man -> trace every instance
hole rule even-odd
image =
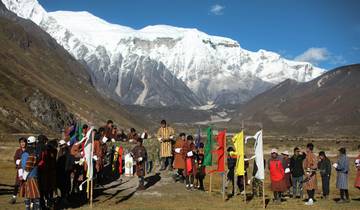
[[[263,181],[255,177],[256,174],[258,170],[258,168],[255,160],[254,160],[252,176],[253,177],[252,184],[252,189],[253,197],[258,196],[258,197],[262,197],[263,195]],[[264,158],[264,169],[266,166],[266,161]]]
[[[144,190],[146,189],[144,185],[145,168],[145,164],[147,156],[147,153],[145,147],[142,145],[143,141],[140,137],[139,139],[138,137],[137,144],[132,150],[132,155],[136,163],[136,173],[139,179],[139,185],[137,189],[140,190]]]
[[[19,174],[18,171],[21,167],[21,157],[26,148],[26,138],[22,137],[19,140],[19,147],[16,151],[14,155],[14,160],[15,166],[17,171],[15,179],[14,189],[12,197],[10,201],[11,204],[15,204],[16,202],[16,197],[19,190],[20,184],[21,182],[19,178]]]
[[[227,150],[228,153],[227,160],[228,173],[227,174],[227,182],[230,182],[232,187],[232,191],[231,195],[233,196],[235,192],[235,170],[237,160],[237,156],[231,154],[235,152],[235,150],[234,148],[230,146]],[[244,176],[237,176],[237,182],[236,184],[240,192],[243,192],[244,188],[242,178]],[[226,185],[227,187],[227,184]]]
[[[350,202],[348,188],[348,184],[349,164],[349,160],[347,156],[346,155],[346,149],[344,148],[340,148],[339,151],[339,156],[337,161],[338,162],[333,165],[337,172],[336,187],[336,188],[340,190],[340,200],[336,203],[346,203]]]
[[[305,178],[303,182],[304,188],[307,192],[308,196],[308,201],[304,204],[307,205],[313,205],[314,201],[315,190],[317,189],[317,180],[316,176],[317,164],[317,159],[314,153],[313,152],[314,146],[312,143],[308,143],[306,149],[306,157],[303,163],[303,167],[305,171]]]
[[[292,177],[293,194],[293,198],[302,198],[303,196],[303,192],[302,185],[304,172],[303,165],[303,160],[305,159],[306,155],[305,153],[300,154],[300,149],[297,147],[295,147],[294,150],[294,154],[290,159],[290,169]],[[298,195],[299,192],[299,197]]]
[[[161,169],[159,170],[165,170],[167,166],[168,168],[169,166],[169,170],[172,170],[171,162],[172,156],[172,143],[174,136],[174,129],[168,126],[165,120],[162,120],[161,122],[161,126],[158,131],[157,133],[157,137],[160,143],[160,151],[161,165]]]
[[[319,154],[319,159],[318,168],[320,172],[322,183],[322,189],[323,197],[324,199],[328,199],[330,188],[331,167],[331,163],[330,161],[325,154],[325,152],[324,151],[320,151]]]
[[[64,140],[60,140],[59,143],[59,150],[56,165],[56,170],[57,188],[59,188],[61,195],[61,200],[64,204],[68,204],[68,200],[69,194],[71,187],[71,179],[70,177],[72,166],[70,155],[69,147],[68,146]]]
[[[33,210],[41,210],[40,201],[40,195],[38,181],[38,171],[37,160],[36,147],[35,149],[36,143],[36,139],[34,136],[30,136],[27,140],[27,148],[23,153],[21,157],[21,169],[19,173],[20,179],[24,182],[21,186],[20,194],[25,198],[25,209],[30,210],[31,206],[31,203],[33,203]]]
[[[182,183],[184,182],[184,178],[185,160],[184,155],[182,149],[184,145],[186,142],[186,137],[185,133],[181,133],[175,143],[174,148],[174,161],[173,168],[178,170],[174,177],[175,181],[179,181]]]
[[[130,143],[132,143],[136,144],[137,142],[137,140],[139,137],[135,129],[136,128],[131,128],[127,138],[128,139]]]
[[[113,137],[114,138],[112,131],[113,131],[113,126],[114,128],[113,122],[112,120],[108,120],[106,125],[104,127],[104,136],[106,136],[110,141]]]
[[[285,169],[285,174],[284,178],[288,193],[288,196],[291,197],[291,194],[290,189],[292,185],[291,177],[290,162],[289,153],[287,150],[281,153],[282,154],[283,162],[282,160],[284,171]]]

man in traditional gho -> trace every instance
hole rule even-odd
[[[182,148],[186,142],[186,137],[185,133],[181,133],[176,141],[174,145],[174,161],[173,168],[178,170],[174,177],[175,181],[179,181],[183,183],[184,181],[184,174],[185,164],[185,160]]]
[[[303,153],[300,153],[300,149],[297,147],[295,147],[294,150],[294,154],[290,159],[290,169],[292,177],[293,194],[293,198],[302,198],[303,196],[303,186],[302,188],[303,182],[304,171],[303,166],[303,161],[306,157],[306,155],[303,151]]]
[[[323,198],[327,200],[330,192],[330,186],[331,168],[331,161],[327,157],[324,151],[320,151],[319,154],[318,171],[319,169],[321,177],[322,183],[322,190]]]
[[[72,165],[69,148],[65,141],[66,140],[60,140],[59,143],[59,150],[56,165],[56,171],[57,187],[60,191],[61,195],[61,200],[64,204],[68,204],[68,199],[71,187],[71,180],[70,176],[71,172],[73,166]]]
[[[274,195],[274,200],[276,204],[280,204],[281,202],[281,194],[287,190],[287,189],[284,177],[285,175],[285,171],[283,167],[282,160],[282,159],[278,154],[277,149],[272,149],[271,152],[271,157],[269,160],[269,167],[271,183],[271,190],[273,191]]]
[[[22,137],[20,138],[19,139],[19,147],[16,151],[14,155],[14,160],[15,166],[17,171],[15,179],[14,189],[12,197],[10,201],[11,204],[15,204],[16,202],[16,197],[18,193],[21,182],[20,178],[19,180],[19,175],[18,171],[21,167],[21,156],[25,150],[26,148],[26,138]]]
[[[194,179],[197,172],[197,167],[195,163],[195,156],[196,148],[194,142],[193,136],[189,135],[188,134],[186,143],[184,144],[182,149],[185,160],[185,175],[186,185],[186,189],[190,190],[194,189]]]
[[[25,210],[31,210],[31,203],[33,203],[33,210],[41,210],[40,201],[40,195],[38,181],[38,163],[36,151],[36,139],[34,136],[30,136],[27,140],[27,146],[21,157],[21,168],[19,172],[20,179],[23,182],[20,189],[20,195],[25,198]]]
[[[161,122],[161,126],[158,131],[157,134],[158,141],[160,142],[160,151],[161,165],[161,169],[159,170],[165,170],[167,166],[170,169],[168,170],[172,170],[171,162],[172,156],[172,142],[174,138],[174,133],[175,135],[174,129],[168,126],[165,120],[162,120]]]
[[[138,138],[137,143],[137,145],[133,148],[131,152],[135,162],[136,162],[136,173],[139,179],[139,185],[137,189],[140,190],[144,190],[146,189],[144,185],[145,168],[145,164],[147,156],[147,153],[145,147],[142,145],[143,141],[141,138]]]
[[[104,136],[106,136],[110,141],[113,138],[115,138],[115,136],[113,136],[113,126],[114,128],[113,122],[112,120],[108,120],[106,125],[102,128],[104,128]]]
[[[140,138],[135,129],[136,128],[130,128],[130,132],[127,137],[128,141],[131,143],[132,143],[136,144],[138,139]]]
[[[305,171],[305,177],[303,182],[303,186],[306,191],[308,195],[308,201],[304,204],[307,205],[313,205],[314,203],[315,190],[317,189],[317,176],[316,178],[317,163],[318,163],[316,155],[313,152],[314,146],[312,143],[308,143],[310,144],[307,144],[306,153],[306,157],[303,163],[303,167]]]
[[[359,154],[356,159],[355,161],[355,165],[357,172],[357,174],[355,180],[355,184],[354,186],[359,189],[360,189],[360,144],[358,147]]]
[[[340,200],[336,203],[346,203],[350,202],[349,194],[348,189],[348,184],[349,166],[349,160],[346,154],[346,149],[344,148],[340,148],[339,150],[339,154],[338,158],[337,163],[334,163],[333,165],[337,173],[336,186],[336,188],[340,190]]]

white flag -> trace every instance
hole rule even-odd
[[[87,132],[85,137],[87,137],[83,139],[85,140],[84,147],[84,156],[87,166],[87,170],[86,179],[79,187],[81,191],[82,189],[82,185],[89,180],[92,180],[93,176],[93,147],[94,137],[93,133],[94,127],[91,127]]]
[[[258,169],[256,175],[255,173],[255,178],[262,180],[264,180],[264,162],[263,147],[262,130],[260,130],[253,136],[247,136],[245,139],[245,143],[247,143],[248,139],[255,139],[254,149],[255,151],[255,161]]]

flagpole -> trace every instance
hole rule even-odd
[[[244,201],[246,205],[246,198],[247,200],[246,195],[246,185],[245,176],[246,178],[245,173],[246,172],[245,170],[243,177],[244,194]],[[242,119],[242,131],[244,131],[244,122]],[[245,143],[243,140],[243,148],[245,154]],[[245,159],[244,161],[244,171],[245,169]],[[244,156],[246,155],[244,154],[243,154]]]
[[[262,195],[263,199],[263,208],[265,209],[266,208],[265,193],[265,186],[264,188],[265,184],[265,169],[264,171],[264,176],[262,189],[263,191]],[[262,136],[264,136],[263,133],[263,126],[261,122],[261,126]]]
[[[225,171],[226,173],[225,166],[227,157],[227,153],[225,152],[226,150],[227,144],[226,140],[227,142],[226,134],[226,130],[225,128],[225,132],[224,147],[224,165],[223,180],[223,200],[227,199],[226,198],[226,194],[225,189],[226,189],[225,182],[225,173],[226,175]]]
[[[94,207],[93,206],[93,160],[94,144],[94,134],[92,134],[91,137],[91,143],[92,141],[91,145],[92,143],[91,148],[91,162],[90,160],[91,164],[90,164],[91,166],[91,172],[92,170],[91,178],[90,195],[90,208]]]

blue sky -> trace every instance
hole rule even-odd
[[[228,37],[238,41],[243,48],[254,51],[261,49],[274,51],[289,59],[308,61],[318,66],[329,69],[343,65],[355,63],[360,63],[360,0],[235,0],[220,0],[216,1],[196,0],[64,0],[55,1],[51,0],[39,0],[40,4],[48,11],[66,10],[77,11],[88,11],[110,22],[139,29],[149,25],[164,24],[182,27],[196,28],[209,34]]]

